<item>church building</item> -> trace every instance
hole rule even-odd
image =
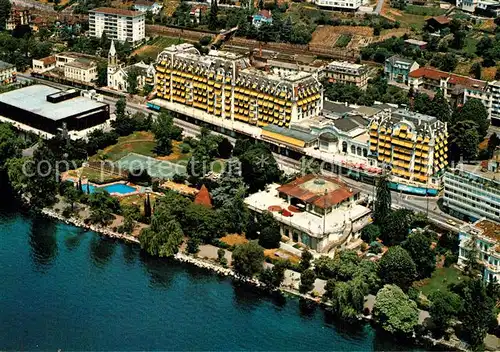
[[[137,75],[137,87],[138,91],[142,90],[145,85],[154,85],[156,71],[153,64],[147,65],[142,61],[129,66],[124,66],[119,64],[114,42],[112,40],[108,56],[107,81],[107,86],[110,88],[118,91],[127,92],[129,87],[129,75]]]

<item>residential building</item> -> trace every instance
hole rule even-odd
[[[407,85],[409,84],[409,74],[419,68],[419,65],[416,61],[407,59],[395,55],[385,60],[384,73],[386,77],[389,82],[395,82]]]
[[[263,49],[254,49],[250,55],[250,62],[252,66],[262,70],[267,71],[280,76],[285,76],[300,72],[309,72],[315,74],[320,80],[324,75],[324,68],[328,62],[318,59],[314,56],[310,55],[296,54],[289,54]]]
[[[427,42],[419,40],[413,39],[408,39],[404,41],[405,45],[406,45],[410,47],[415,48],[422,50],[423,50],[426,48],[427,44]]]
[[[490,93],[491,99],[491,124],[496,126],[500,126],[500,81],[492,81],[488,83],[487,91]]]
[[[0,85],[4,85],[9,84],[16,82],[16,79],[17,71],[15,66],[11,64],[1,61],[0,62]]]
[[[36,73],[43,73],[50,70],[54,69],[56,66],[56,57],[54,56],[50,56],[40,59],[33,59],[32,62],[33,72]]]
[[[451,21],[447,16],[441,15],[442,16],[438,16],[432,17],[426,20],[426,24],[429,28],[434,30],[435,31],[440,31],[440,30],[448,27]]]
[[[191,7],[190,14],[191,22],[196,24],[200,23],[201,19],[203,14],[207,11],[208,7],[207,5],[194,5]]]
[[[211,50],[208,55],[203,56],[190,44],[181,44],[167,48],[159,54],[156,69],[156,100],[159,105],[177,111],[189,109],[207,113],[211,116],[224,120],[236,120],[260,127],[270,124],[287,127],[292,122],[320,114],[322,108],[322,86],[312,74],[304,72],[295,73],[284,77],[263,72],[251,67],[248,57],[230,52]]]
[[[468,260],[467,256],[472,246],[476,247],[478,254],[477,260],[483,265],[482,278],[487,282],[495,281],[499,283],[500,279],[500,223],[485,219],[481,219],[472,224],[465,224],[460,228],[459,237],[460,241],[459,250],[458,265],[462,267],[466,265]]]
[[[350,187],[338,178],[308,174],[284,185],[272,184],[263,191],[252,194],[246,198],[245,202],[250,210],[260,213],[267,211],[271,212],[280,225],[281,236],[286,236],[292,243],[300,243],[320,253],[327,253],[333,249],[348,245],[351,240],[356,238],[360,230],[369,223],[371,210],[360,204],[360,192]]]
[[[272,14],[270,10],[260,10],[258,13],[252,16],[252,24],[257,28],[259,28],[262,24],[266,23],[267,24],[271,24],[272,22]]]
[[[67,63],[64,67],[64,76],[69,80],[82,82],[86,83],[90,83],[97,80],[98,75],[96,62],[84,58],[80,58]]]
[[[484,217],[498,221],[500,218],[500,152],[493,159],[480,165],[474,165],[460,164],[455,168],[445,173],[443,181],[444,185],[443,205],[447,207],[452,215],[462,218],[467,218],[473,221]]]
[[[127,92],[129,88],[129,75],[136,75],[137,85],[137,89],[140,90],[147,84],[152,85],[154,84],[155,76],[156,71],[153,64],[148,65],[141,61],[141,62],[128,66],[119,65],[116,51],[113,40],[108,55],[107,78],[107,86],[118,91]]]
[[[478,2],[478,0],[457,0],[456,3],[456,7],[461,9],[462,10],[467,12],[474,13]]]
[[[496,17],[500,14],[500,2],[497,0],[456,0],[456,6],[462,10],[465,11],[478,14],[483,16]]]
[[[63,91],[49,86],[37,84],[0,94],[0,121],[11,123],[18,128],[38,134],[45,138],[50,138],[59,132],[65,130],[69,132],[70,137],[75,139],[85,137],[86,133],[95,128],[100,128],[109,118],[109,105],[81,96],[79,91],[74,89]]]
[[[143,42],[145,38],[145,14],[139,11],[135,11],[112,8],[99,8],[95,9],[89,10],[89,34],[91,37],[100,38],[105,32],[108,38],[122,42],[128,42],[134,47]]]
[[[142,0],[136,0],[134,3],[134,10],[139,11],[144,13],[149,12],[150,12],[154,15],[158,15],[161,11],[163,7],[164,6],[160,3],[152,1]]]
[[[447,125],[434,117],[413,112],[406,110],[400,109],[395,111],[389,111],[373,118],[370,124],[369,130],[370,138],[369,142],[370,156],[376,161],[377,165],[385,169],[390,168],[393,177],[419,183],[430,184],[439,182],[431,176],[441,173],[447,165],[447,154],[448,150],[447,143],[448,138]]]
[[[422,67],[409,73],[409,85],[416,91],[430,92],[431,95],[440,90],[442,91],[444,95],[450,102],[453,107],[463,105],[468,99],[475,98],[480,100],[486,108],[491,118],[491,103],[492,105],[491,95],[488,89],[487,82],[475,79],[465,76],[458,75],[426,67]]]
[[[8,18],[6,22],[6,29],[9,30],[14,30],[17,26],[24,25],[30,25],[31,16],[29,10],[23,10],[12,8],[12,9]]]
[[[363,1],[361,0],[315,0],[315,4],[319,7],[322,8],[339,10],[352,11],[356,11],[361,5],[362,7]]]
[[[324,77],[328,79],[331,82],[354,85],[364,90],[368,86],[369,73],[366,65],[347,63],[349,62],[343,62],[333,61],[328,64],[324,69]]]

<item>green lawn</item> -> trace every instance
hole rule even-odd
[[[426,16],[437,16],[442,15],[447,12],[446,11],[445,9],[442,9],[438,7],[430,7],[415,5],[407,5],[404,11],[406,13],[415,15]]]
[[[431,292],[439,290],[443,291],[448,289],[448,285],[452,283],[456,283],[463,280],[464,274],[460,271],[452,267],[447,268],[440,268],[435,270],[430,279],[421,280],[413,285],[420,290],[424,295],[429,296]]]
[[[472,36],[468,35],[465,40],[465,44],[462,50],[470,54],[475,54],[476,50],[476,46],[478,42],[478,40]]]
[[[394,16],[396,20],[400,22],[401,23],[401,27],[406,28],[412,28],[420,30],[421,29],[425,26],[426,22],[425,23],[426,17],[427,16],[412,14],[411,14],[403,12],[401,16]]]
[[[91,167],[84,167],[81,174],[83,178],[87,178],[90,182],[100,184],[113,182],[122,180],[123,178],[121,176],[107,172],[103,170],[90,168]],[[71,176],[78,179],[78,174],[77,170],[72,170],[67,173]]]
[[[107,160],[116,161],[132,152],[148,156],[155,157],[154,148],[155,150],[156,145],[153,134],[150,132],[138,131],[140,132],[135,132],[130,135],[118,138],[118,142],[111,146],[105,148],[100,154],[104,154]],[[91,161],[99,161],[99,155],[91,156]]]
[[[137,56],[138,60],[140,60],[148,62],[152,60],[156,60],[159,53],[169,46],[183,43],[183,40],[179,38],[168,37],[162,36],[158,36],[152,40],[148,43],[135,50],[132,54],[132,56]]]

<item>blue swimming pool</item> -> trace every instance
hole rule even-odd
[[[82,187],[83,191],[86,193],[88,192],[93,193],[99,190],[105,190],[110,193],[128,194],[136,191],[137,190],[133,187],[123,184],[114,184],[102,187],[96,187],[90,183],[87,187],[87,184],[83,184]]]

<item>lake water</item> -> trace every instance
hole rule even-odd
[[[324,350],[363,351],[406,348],[393,344],[391,339],[379,337],[369,325],[350,327],[335,322],[320,309],[305,307],[296,298],[274,299],[203,270],[169,260],[155,259],[142,255],[138,247],[100,238],[97,234],[45,219],[28,217],[19,213],[0,210],[0,350],[255,350]]]

